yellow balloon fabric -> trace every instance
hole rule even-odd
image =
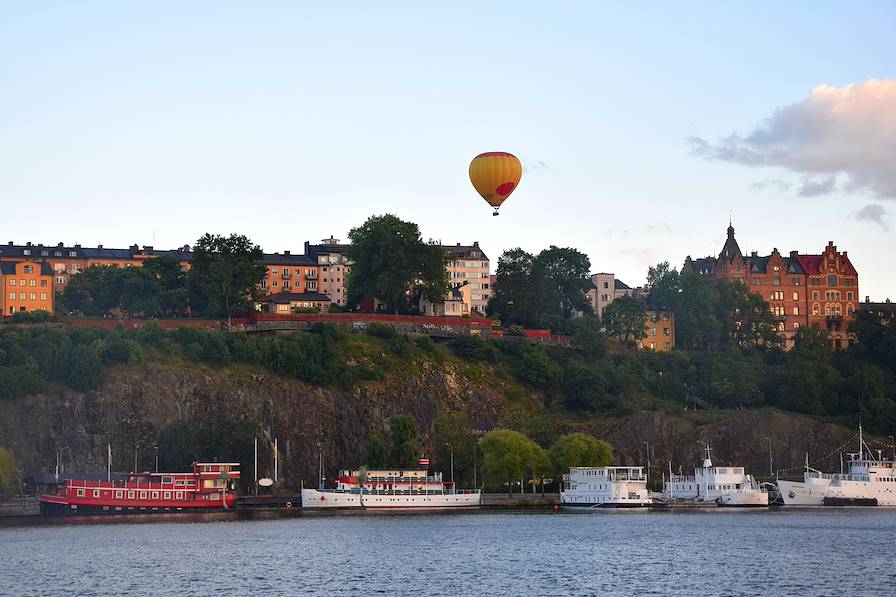
[[[507,198],[518,186],[522,173],[522,166],[518,158],[507,152],[487,152],[476,156],[470,164],[469,169],[470,180],[476,190],[495,210],[494,215],[498,215],[498,209]]]

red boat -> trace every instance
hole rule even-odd
[[[41,514],[48,515],[101,514],[143,514],[155,512],[173,512],[182,511],[199,512],[221,510],[233,507],[236,500],[236,483],[240,476],[237,463],[193,463],[193,472],[181,473],[129,473],[124,481],[111,481],[67,480],[60,494],[44,495],[40,498]]]

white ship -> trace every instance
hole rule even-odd
[[[669,504],[680,503],[713,504],[718,506],[757,507],[768,506],[769,500],[768,493],[761,488],[752,475],[746,474],[743,467],[718,467],[712,465],[710,448],[707,443],[702,468],[695,468],[693,476],[687,476],[670,474],[669,480],[665,484],[664,498]]]
[[[859,452],[849,454],[848,473],[831,474],[823,473],[808,466],[808,456],[803,482],[785,481],[779,480],[777,484],[785,505],[792,506],[849,505],[878,506],[896,506],[896,462],[882,458],[879,450],[876,459],[862,438],[862,429],[860,424],[859,429]]]
[[[564,476],[560,494],[561,506],[571,508],[630,508],[645,507],[652,502],[647,489],[647,480],[642,467],[608,466],[610,467],[574,467]]]
[[[481,493],[477,490],[460,491],[456,489],[453,483],[443,481],[441,473],[429,475],[427,470],[341,470],[335,489],[302,489],[302,508],[352,508],[378,510],[390,510],[476,508],[481,505]]]

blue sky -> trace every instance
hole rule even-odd
[[[204,232],[245,233],[269,251],[300,250],[304,240],[341,237],[371,214],[389,212],[419,223],[424,236],[450,243],[478,241],[495,262],[503,249],[519,246],[535,252],[551,244],[576,247],[590,255],[593,271],[611,271],[632,285],[642,283],[648,263],[719,253],[731,212],[743,250],[821,252],[829,239],[846,251],[860,271],[860,294],[896,298],[896,279],[889,271],[896,200],[843,184],[820,196],[805,197],[796,192],[804,172],[697,158],[687,139],[748,135],[778,108],[804,101],[816,87],[896,80],[896,3],[672,3],[665,7],[648,3],[446,3],[434,8],[415,3],[148,3],[19,3],[0,4],[0,195],[2,240],[125,246],[135,243],[167,248],[191,243]],[[487,150],[513,151],[527,166],[522,183],[496,219],[469,184],[466,167],[473,156]],[[876,220],[856,216],[868,204],[876,205]]]

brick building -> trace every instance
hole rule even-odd
[[[743,282],[752,292],[760,295],[768,304],[787,349],[793,347],[793,334],[802,326],[817,325],[830,333],[832,347],[841,348],[852,343],[853,338],[847,331],[847,324],[858,304],[858,274],[845,251],[841,253],[831,241],[821,254],[802,254],[794,250],[784,257],[775,247],[770,255],[760,256],[756,251],[745,256],[737,243],[733,226],[729,225],[726,240],[718,257],[686,258],[683,269],[720,279]]]

